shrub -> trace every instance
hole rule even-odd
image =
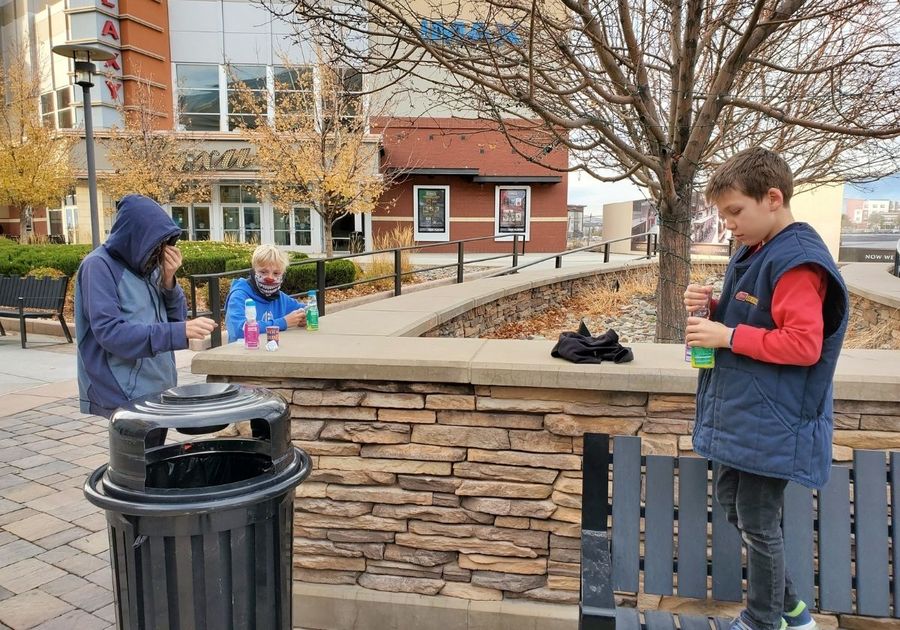
[[[291,264],[286,271],[282,291],[294,295],[305,292],[316,288],[316,264],[309,263],[305,264]],[[356,279],[357,268],[350,260],[333,260],[325,262],[325,273],[326,287],[339,285],[352,282]]]
[[[65,277],[67,274],[58,269],[50,267],[38,267],[27,272],[26,276],[38,278],[58,278]]]

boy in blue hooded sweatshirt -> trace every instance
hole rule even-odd
[[[216,322],[207,318],[198,318],[188,321],[184,292],[175,281],[175,274],[182,261],[181,252],[174,245],[181,231],[161,207],[149,197],[129,194],[117,203],[117,217],[106,242],[84,258],[77,273],[74,303],[78,351],[77,369],[81,412],[109,417],[114,410],[130,400],[176,386],[177,376],[173,351],[188,348],[188,339],[202,339],[216,327]]]
[[[302,304],[280,290],[289,261],[285,253],[274,245],[262,244],[255,249],[251,259],[252,273],[249,279],[240,278],[234,281],[226,301],[226,324],[229,342],[244,338],[245,306],[246,299],[253,299],[256,304],[257,319],[263,331],[268,325],[277,325],[282,331],[290,327],[298,326],[305,322],[305,311]]]

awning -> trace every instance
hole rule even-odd
[[[521,184],[553,184],[562,182],[562,176],[524,176],[510,175],[508,176],[475,176],[472,181],[478,183],[498,183]]]

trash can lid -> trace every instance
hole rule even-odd
[[[220,384],[198,384],[175,387],[166,390],[160,394],[160,398],[163,402],[171,404],[191,404],[199,402],[206,402],[231,398],[239,394],[241,387],[230,383]]]
[[[201,383],[176,387],[131,401],[113,413],[109,423],[110,461],[106,481],[115,486],[148,492],[148,468],[174,455],[163,444],[170,429],[189,435],[213,434],[232,424],[250,421],[253,432],[253,439],[233,440],[226,446],[222,437],[185,444],[185,453],[194,445],[204,444],[204,450],[240,450],[264,456],[272,462],[271,470],[276,472],[285,466],[291,455],[290,418],[287,402],[278,394],[263,388],[248,387],[230,383]]]

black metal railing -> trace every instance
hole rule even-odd
[[[316,297],[320,315],[324,315],[326,308],[326,291],[351,288],[358,285],[392,279],[394,283],[393,292],[396,297],[402,294],[402,281],[405,276],[453,267],[457,268],[456,283],[462,283],[464,279],[464,267],[482,262],[511,257],[511,269],[518,265],[519,256],[525,253],[525,242],[520,235],[491,235],[454,241],[424,244],[335,256],[331,258],[308,259],[290,263],[290,266],[316,265]],[[222,321],[222,308],[219,283],[220,279],[246,276],[252,269],[244,269],[208,274],[198,274],[189,276],[191,301],[191,317],[208,316],[218,322]],[[326,262],[378,255],[392,254],[394,271],[390,274],[358,280],[336,285],[326,286]],[[412,271],[402,271],[402,252],[407,251],[420,251],[428,248],[455,246],[457,253],[457,262],[432,266]],[[465,260],[465,243],[510,238],[511,252],[497,255]],[[206,284],[208,295],[208,310],[202,311],[197,310],[197,287]],[[221,346],[221,328],[217,327],[211,334],[212,347]],[[299,293],[291,296],[297,298],[307,294]]]
[[[562,268],[562,261],[565,256],[575,253],[593,251],[603,247],[603,263],[609,263],[611,251],[610,245],[617,242],[628,241],[641,237],[646,236],[646,254],[637,259],[652,258],[658,253],[657,234],[653,232],[646,232],[617,239],[602,241],[596,244],[573,249],[541,258],[522,265],[514,265],[509,269],[504,269],[489,275],[488,277],[496,277],[516,273],[521,270],[551,260],[555,260],[555,268]]]

